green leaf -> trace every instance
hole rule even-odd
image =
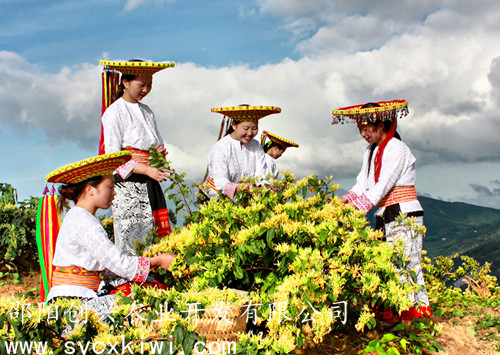
[[[185,354],[187,355],[191,354],[192,351],[195,343],[196,341],[196,337],[195,333],[191,332],[188,332],[185,336],[183,341],[182,343],[182,347]]]
[[[175,338],[177,343],[182,344],[183,342],[186,331],[184,328],[178,325],[177,325],[174,330],[174,336]]]
[[[391,333],[389,333],[385,334],[381,339],[380,342],[388,342],[393,340],[397,338],[396,337],[395,335]]]
[[[266,237],[266,241],[269,246],[273,245],[271,243],[275,235],[275,228],[273,227],[267,231]]]
[[[407,352],[407,347],[408,341],[404,338],[403,337],[400,341],[401,346],[405,352],[406,350]]]
[[[234,274],[237,279],[242,279],[244,277],[243,270],[239,267],[235,267],[234,270]]]
[[[404,323],[400,323],[398,324],[392,328],[393,331],[408,330],[409,328],[410,327],[406,324]]]
[[[368,325],[369,329],[371,329],[375,328],[376,324],[376,320],[375,318],[371,318],[369,322],[368,321]]]
[[[386,354],[391,355],[400,355],[400,352],[396,349],[398,348],[392,347],[387,350]]]

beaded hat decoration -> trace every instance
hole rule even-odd
[[[383,121],[392,120],[406,116],[408,113],[408,101],[403,99],[397,99],[389,101],[385,101],[375,102],[380,106],[378,107],[361,108],[365,104],[362,104],[340,108],[332,111],[333,115],[332,125],[340,123],[342,124],[351,122],[356,123],[360,121],[365,121],[367,122],[379,119]]]
[[[174,67],[176,63],[170,62],[153,62],[131,61],[109,61],[101,60],[99,65],[104,65],[106,70],[112,69],[120,72],[123,74],[127,74],[145,77],[150,77],[154,74],[164,69]]]
[[[74,163],[65,166],[54,171],[47,175],[46,180],[47,182],[56,183],[78,183],[93,177],[99,176],[112,175],[117,168],[130,160],[132,156],[130,152],[126,151],[120,151],[114,153],[104,154],[90,158]]]
[[[281,111],[281,108],[272,106],[261,106],[239,105],[241,106],[222,107],[212,108],[210,112],[217,112],[222,114],[230,118],[235,121],[257,121],[262,118],[268,115],[282,112]]]
[[[270,141],[280,144],[283,148],[295,147],[299,147],[299,145],[289,140],[279,136],[271,132],[267,131],[263,131],[261,137],[261,144],[264,148],[264,146],[266,142],[266,138],[269,138]]]

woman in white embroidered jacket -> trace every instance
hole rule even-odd
[[[279,175],[279,172],[275,162],[276,159],[280,158],[287,148],[292,147],[299,147],[299,145],[293,142],[268,131],[263,131],[261,137],[261,144],[266,154],[265,157],[266,158],[267,172],[270,173],[273,179],[278,179]],[[270,139],[267,141],[265,140]]]
[[[75,163],[56,170],[47,176],[47,182],[64,183],[58,188],[61,195],[61,204],[65,204],[65,200],[71,200],[76,203],[67,213],[61,226],[57,239],[53,262],[54,270],[51,282],[51,286],[47,300],[59,297],[76,297],[81,299],[99,301],[97,292],[100,284],[100,273],[106,270],[131,281],[142,283],[146,281],[150,268],[159,267],[168,269],[176,256],[169,254],[163,254],[150,258],[127,255],[109,240],[106,232],[99,221],[95,216],[97,209],[106,209],[111,206],[115,193],[112,173],[119,166],[130,160],[131,156],[129,152],[124,151],[115,153],[102,155]],[[114,296],[106,296],[108,305],[114,300]]]
[[[117,98],[105,111],[102,117],[102,139],[104,143],[104,153],[110,153],[128,149],[132,154],[132,160],[117,170],[115,175],[116,189],[117,194],[113,208],[114,228],[114,239],[119,248],[131,255],[136,255],[137,243],[145,244],[148,233],[154,226],[160,238],[170,233],[171,229],[165,197],[160,183],[167,180],[171,171],[158,169],[152,166],[148,165],[149,149],[153,146],[165,156],[167,152],[162,138],[158,130],[154,113],[148,106],[140,102],[152,90],[153,74],[163,69],[171,67],[174,63],[156,63],[133,60],[128,62],[122,62],[100,61],[105,65],[106,70],[113,70],[121,72],[120,83],[120,89],[117,94]]]
[[[232,199],[237,191],[244,189],[248,190],[252,184],[241,182],[241,179],[247,177],[260,177],[264,178],[267,173],[267,169],[265,159],[265,154],[259,142],[253,138],[258,134],[258,120],[268,115],[280,112],[281,108],[270,106],[259,106],[239,105],[241,106],[213,108],[211,112],[218,112],[225,115],[224,120],[227,116],[232,120],[225,136],[212,146],[208,156],[208,163],[209,175],[207,181],[208,186],[207,193],[211,198],[217,197],[221,193]]]
[[[377,220],[377,228],[383,230],[387,242],[392,244],[396,238],[402,238],[405,244],[405,253],[410,258],[405,267],[407,271],[414,270],[417,278],[411,281],[423,288],[409,296],[415,306],[401,314],[400,319],[407,322],[413,318],[431,314],[430,307],[421,268],[422,235],[397,224],[395,219],[401,212],[408,217],[414,217],[417,224],[423,225],[423,209],[417,198],[415,187],[415,158],[406,144],[401,141],[399,135],[396,131],[398,116],[405,116],[408,112],[406,99],[383,102],[353,106],[333,111],[334,124],[349,119],[357,124],[360,134],[369,144],[363,158],[363,165],[354,185],[347,194],[342,197],[340,202],[350,205],[366,213],[376,205],[380,208],[375,213]]]

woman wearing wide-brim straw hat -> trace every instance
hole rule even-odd
[[[401,320],[407,321],[420,316],[430,315],[430,307],[421,268],[422,236],[398,224],[395,220],[400,213],[404,213],[408,217],[414,217],[417,224],[423,225],[423,209],[418,200],[415,188],[415,158],[406,144],[401,141],[399,135],[396,131],[398,118],[408,115],[407,101],[400,99],[347,107],[333,110],[333,124],[348,122],[352,122],[357,124],[360,134],[369,144],[364,154],[362,167],[355,184],[346,195],[341,198],[342,203],[349,204],[366,213],[378,204],[379,209],[375,213],[377,220],[377,228],[382,229],[388,243],[392,244],[396,238],[402,238],[405,244],[405,252],[409,258],[405,269],[415,271],[416,279],[412,281],[422,288],[409,296],[414,305],[399,316]]]
[[[167,152],[161,135],[158,130],[154,113],[148,106],[140,102],[152,90],[153,75],[164,69],[174,67],[174,62],[146,62],[133,60],[128,62],[112,61],[101,61],[100,64],[104,65],[103,78],[103,108],[101,136],[99,154],[127,150],[132,153],[132,160],[117,170],[115,177],[117,195],[113,209],[115,243],[123,250],[132,255],[136,255],[138,243],[144,245],[147,241],[148,232],[155,227],[158,234],[161,238],[170,233],[171,229],[165,197],[160,183],[167,180],[171,171],[159,169],[149,165],[149,149],[153,147],[165,156]]]
[[[63,297],[81,298],[91,309],[102,310],[111,307],[114,301],[114,295],[105,294],[98,298],[98,292],[101,281],[101,273],[107,270],[123,278],[140,284],[146,282],[151,267],[169,268],[175,256],[171,254],[163,254],[150,258],[127,255],[111,242],[105,230],[95,215],[98,208],[105,209],[110,208],[115,195],[114,190],[113,171],[131,159],[131,155],[127,150],[114,153],[104,154],[65,166],[54,171],[47,176],[47,182],[63,184],[58,187],[62,206],[66,200],[72,200],[75,204],[65,216],[57,236],[55,252],[52,262],[54,268],[47,300]]]
[[[258,134],[258,121],[268,115],[281,112],[280,107],[241,105],[237,106],[212,108],[211,111],[223,114],[224,116],[219,137],[226,135],[211,147],[208,157],[208,178],[205,184],[209,186],[204,190],[211,199],[222,194],[232,199],[237,191],[250,189],[250,184],[242,182],[241,178],[258,177],[264,178],[267,173],[265,154],[259,142],[253,138]],[[225,121],[227,117],[231,121]],[[224,130],[228,126],[227,132]]]
[[[265,156],[266,160],[267,170],[271,175],[272,179],[278,179],[279,175],[279,172],[275,162],[276,159],[280,158],[287,148],[292,147],[299,147],[298,144],[293,142],[274,133],[267,131],[263,131],[261,135],[261,144],[266,154]]]

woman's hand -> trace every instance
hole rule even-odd
[[[176,255],[167,253],[165,254],[161,254],[154,257],[150,258],[150,267],[153,268],[159,267],[163,269],[168,270],[176,257]]]
[[[168,180],[166,179],[170,179],[170,175],[172,171],[167,169],[161,170],[152,166],[146,164],[140,163],[139,163],[134,167],[133,171],[134,173],[146,175],[159,182],[162,182]]]
[[[353,202],[349,202],[349,201],[346,197],[342,197],[339,201],[339,203],[340,203],[346,206],[350,206],[356,209],[357,209],[357,207]],[[332,201],[329,203],[333,203],[333,199]]]
[[[157,168],[151,166],[147,166],[150,168],[146,173],[146,175],[159,182],[161,182],[166,181],[166,180],[171,178],[170,173],[171,175],[172,171],[167,169],[161,170]]]
[[[167,148],[166,150],[165,146],[161,145],[156,145],[156,150],[160,153],[165,157],[168,153]]]

